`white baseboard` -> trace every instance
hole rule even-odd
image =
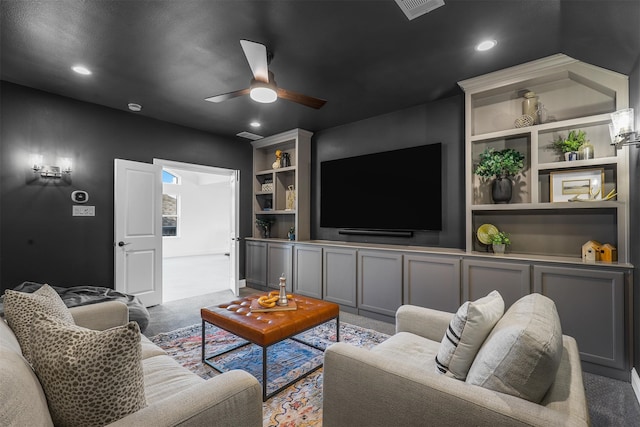
[[[246,279],[240,279],[239,282],[239,288],[243,288],[246,287]]]
[[[632,388],[639,403],[640,403],[640,378],[635,368],[633,368],[631,372],[631,382]]]

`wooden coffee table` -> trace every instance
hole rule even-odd
[[[256,344],[262,348],[263,391],[263,402],[302,378],[306,377],[321,367],[322,363],[308,371],[271,393],[267,393],[267,348],[286,339],[292,339],[319,350],[325,349],[297,339],[294,336],[336,318],[336,341],[339,341],[339,306],[334,303],[298,295],[294,295],[293,299],[296,303],[297,309],[293,311],[259,312],[251,312],[250,305],[259,296],[251,296],[237,299],[231,302],[201,309],[202,327],[202,361],[218,371],[223,372],[221,368],[211,361],[214,358],[230,352],[247,345]],[[206,323],[211,324],[234,334],[248,341],[234,347],[206,357],[206,344],[205,333]]]

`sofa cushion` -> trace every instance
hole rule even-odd
[[[144,359],[142,363],[144,375],[145,396],[148,405],[153,405],[160,401],[175,395],[205,381],[207,381],[181,365],[173,358],[165,354],[166,355],[158,355]]]
[[[448,371],[455,377],[462,380],[466,378],[468,372],[479,349],[493,328],[504,313],[504,302],[499,292],[494,290],[484,297],[472,302],[468,301],[461,306],[452,319],[442,340],[436,359],[436,372],[444,374]]]
[[[540,402],[553,382],[560,363],[563,351],[561,326],[555,303],[550,299],[538,293],[534,293],[521,298],[513,304],[496,325],[476,356],[465,382],[519,397],[536,403]]]
[[[72,315],[56,291],[46,284],[33,293],[27,293],[10,290],[6,290],[4,298],[5,314],[6,321],[13,331],[22,349],[22,353],[29,362],[31,362],[30,347],[30,330],[32,321],[32,317],[35,312],[39,311],[55,317],[69,324],[75,325]]]
[[[31,348],[34,368],[47,398],[51,416],[56,426],[103,426],[141,409],[146,406],[141,358],[140,331],[139,326],[135,322],[103,331],[96,331],[69,324],[56,318],[36,311],[31,329]]]
[[[25,426],[54,426],[49,413],[45,396],[38,380],[30,365],[22,355],[19,344],[11,330],[4,320],[0,319],[0,422],[4,426],[18,427]]]

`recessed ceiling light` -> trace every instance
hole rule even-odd
[[[485,40],[476,45],[475,49],[478,51],[484,51],[489,50],[496,46],[498,41],[494,40]]]
[[[73,71],[79,74],[86,75],[91,75],[92,73],[87,67],[80,65],[75,65],[77,66],[73,66],[72,69]]]
[[[261,123],[260,123],[256,121],[252,121],[250,124],[251,127],[258,128],[261,126]]]
[[[137,112],[141,111],[142,107],[140,104],[133,103],[129,103],[128,106],[129,110],[134,111],[132,112]]]

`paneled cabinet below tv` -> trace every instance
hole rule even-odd
[[[464,301],[477,299],[496,289],[503,295],[507,308],[521,296],[537,291],[555,301],[564,333],[576,338],[585,370],[618,379],[628,381],[630,368],[630,336],[634,314],[630,311],[633,268],[630,264],[584,263],[577,258],[504,256],[453,249],[322,241],[289,242],[285,240],[247,238],[246,278],[249,285],[266,290],[266,270],[278,271],[274,278],[292,264],[291,281],[294,292],[339,303],[342,310],[394,323],[394,311],[402,304],[412,304],[454,313]]]

